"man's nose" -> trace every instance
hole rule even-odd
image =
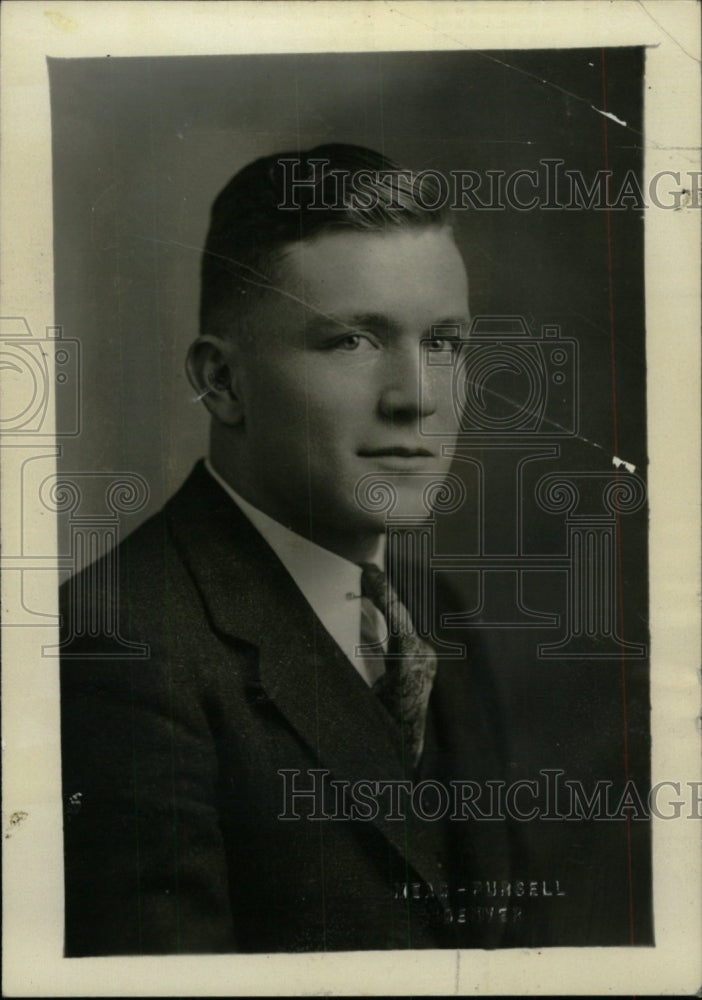
[[[383,382],[379,406],[381,415],[387,418],[413,420],[429,416],[436,411],[436,395],[431,372],[426,363],[420,343],[412,347],[389,353],[383,374]]]

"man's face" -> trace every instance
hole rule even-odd
[[[344,549],[344,539],[376,536],[385,529],[385,513],[365,510],[354,497],[357,483],[370,473],[393,484],[399,495],[395,514],[427,515],[421,496],[429,481],[444,479],[451,460],[440,449],[455,440],[457,422],[451,391],[453,346],[447,338],[460,336],[468,321],[467,280],[463,262],[448,228],[431,227],[378,233],[340,232],[292,245],[285,257],[280,293],[267,296],[253,334],[235,342],[238,385],[244,411],[241,493],[268,514],[329,548]],[[437,336],[436,325],[453,327],[425,347],[421,343]],[[427,364],[428,354],[445,363]]]

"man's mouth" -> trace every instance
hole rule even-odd
[[[434,454],[427,449],[422,447],[393,446],[375,449],[363,449],[359,450],[358,454],[363,457],[385,457],[408,458],[432,458]]]

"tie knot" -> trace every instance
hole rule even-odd
[[[387,603],[387,578],[385,572],[373,564],[363,564],[362,567],[361,587],[362,595],[372,601],[376,608],[384,615],[386,615]]]

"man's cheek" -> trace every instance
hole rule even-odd
[[[266,398],[268,403],[267,421],[273,430],[284,436],[294,437],[295,432],[304,432],[310,422],[310,415],[303,399],[291,399],[287,396],[277,393],[274,388]]]

